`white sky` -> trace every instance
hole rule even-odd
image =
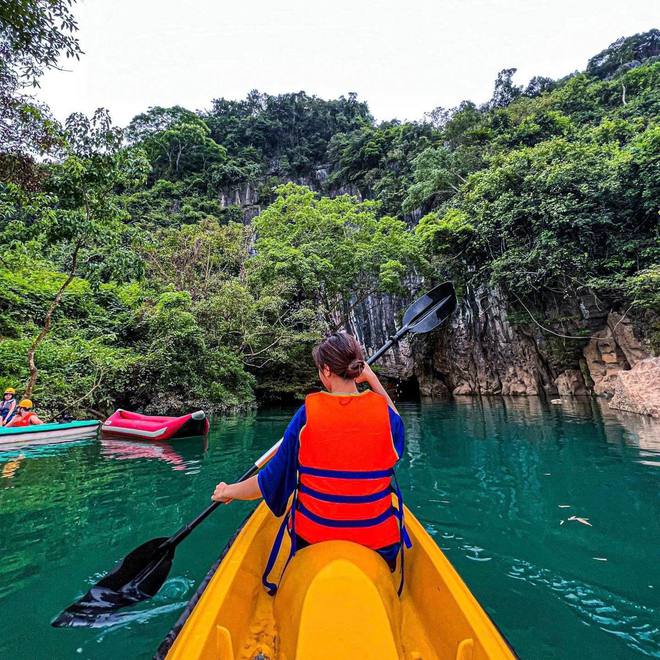
[[[619,37],[647,30],[660,24],[659,0],[396,0],[327,0],[323,3],[307,0],[82,0],[74,8],[80,27],[79,36],[84,53],[79,62],[65,61],[66,71],[51,71],[43,78],[40,96],[61,120],[74,110],[90,113],[100,105],[109,109],[116,123],[124,126],[136,114],[153,105],[182,105],[194,110],[208,107],[213,97],[241,98],[253,88],[272,94],[304,90],[327,99],[356,91],[378,119],[417,119],[438,105],[452,107],[464,99],[482,102],[490,98],[496,73],[504,67],[518,67],[516,80],[520,85],[536,74],[556,78],[585,67],[588,59]]]

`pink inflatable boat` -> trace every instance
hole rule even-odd
[[[103,434],[118,437],[124,437],[139,438],[151,440],[165,440],[173,438],[204,435],[208,433],[209,427],[209,422],[204,411],[198,411],[179,417],[149,416],[118,409],[102,425]]]

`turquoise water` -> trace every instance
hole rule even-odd
[[[408,434],[407,453],[398,474],[407,501],[523,659],[660,657],[660,425],[641,417],[613,413],[591,401],[553,406],[531,399],[460,400],[442,404],[402,404]],[[179,548],[170,578],[158,596],[111,627],[94,629],[53,629],[48,622],[129,550],[149,538],[172,532],[206,506],[215,483],[235,477],[280,436],[292,411],[276,409],[216,421],[207,440],[189,439],[154,445],[116,441],[94,440],[0,450],[0,557],[0,609],[3,619],[0,656],[11,658],[150,658],[227,540],[252,506],[237,502],[216,512]]]

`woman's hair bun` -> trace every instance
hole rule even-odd
[[[357,340],[351,335],[345,332],[336,332],[328,337],[313,349],[312,354],[315,363],[318,369],[323,370],[326,366],[333,373],[347,380],[356,379],[362,372],[365,365],[362,348]]]
[[[349,364],[346,370],[346,379],[352,379],[357,378],[362,372],[366,363],[360,359],[353,359]]]

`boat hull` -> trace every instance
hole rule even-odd
[[[515,654],[438,547],[410,512],[406,510],[407,524],[414,545],[406,554],[406,580],[401,598],[397,596],[399,573],[391,574],[380,556],[364,547],[344,541],[332,541],[316,544],[300,550],[287,568],[276,597],[269,597],[261,585],[261,574],[279,523],[262,503],[249,518],[209,573],[183,614],[157,652],[156,657],[170,660],[223,659],[266,657],[272,660],[351,658],[397,659],[408,658],[474,660],[516,658]],[[278,576],[288,550],[285,546],[271,576]]]
[[[0,428],[0,446],[10,443],[13,444],[19,442],[39,442],[51,440],[74,439],[81,439],[93,437],[98,433],[100,422],[96,420],[85,420],[59,424],[56,423],[13,428]]]
[[[156,441],[184,437],[206,435],[209,430],[209,422],[203,410],[179,417],[150,416],[119,409],[106,420],[102,427],[103,434],[109,436]]]

